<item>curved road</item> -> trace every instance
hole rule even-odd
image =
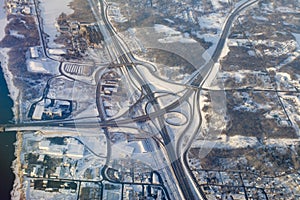
[[[146,93],[150,100],[156,107],[156,111],[152,113],[134,118],[133,119],[111,120],[106,121],[101,116],[101,122],[82,122],[82,125],[77,119],[76,123],[71,120],[64,120],[53,122],[38,122],[16,125],[11,125],[16,128],[24,126],[38,127],[39,126],[51,126],[68,127],[72,128],[76,126],[89,127],[95,125],[99,127],[99,124],[102,128],[118,126],[121,124],[125,124],[133,121],[137,122],[141,122],[155,118],[160,118],[165,112],[176,108],[190,97],[194,91],[194,89],[188,88],[184,95],[167,106],[164,109],[160,108],[153,95],[153,93],[150,88],[142,77],[132,64],[133,54],[124,52],[131,52],[129,51],[125,51],[125,47],[120,42],[115,40],[116,33],[112,27],[106,19],[104,8],[103,1],[99,1],[101,5],[102,12],[106,27],[109,31],[111,37],[114,37],[113,44],[119,53],[122,53],[120,58],[122,59],[121,63],[125,65],[126,69],[136,78]],[[186,175],[185,172],[188,167],[186,162],[182,163],[182,161],[176,159],[176,155],[172,145],[168,145],[171,141],[169,137],[168,132],[163,120],[159,120],[159,124],[161,129],[161,134],[170,161],[176,160],[170,164],[174,172],[184,198],[189,199],[207,199],[199,187],[201,196],[194,196],[193,193],[194,187],[193,189],[189,187],[192,180],[188,180],[185,176],[191,177],[191,174]],[[234,10],[228,18],[225,25],[220,39],[209,63],[202,68],[202,70],[190,79],[190,85],[195,87],[200,90],[210,75],[213,69],[214,63],[218,61],[227,38],[232,24],[236,16],[244,9],[258,2],[258,0],[251,0],[253,1],[246,2],[242,4]],[[186,157],[187,151],[183,153]],[[126,66],[128,62],[131,65]],[[5,127],[9,128],[9,125]]]

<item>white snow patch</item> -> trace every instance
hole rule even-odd
[[[218,33],[220,31],[223,25],[226,18],[226,15],[225,15],[221,13],[213,13],[215,14],[206,15],[199,17],[198,16],[198,20],[200,27],[211,29],[218,29]]]
[[[268,145],[274,145],[285,146],[298,144],[300,141],[299,139],[279,139],[281,140],[275,139],[267,139],[266,141],[265,139],[265,144]]]
[[[295,10],[292,8],[281,6],[282,7],[278,7],[277,6],[276,11],[278,11],[282,13],[300,13],[299,10]]]
[[[260,21],[269,21],[269,19],[265,17],[261,16],[252,16],[253,19]]]
[[[18,33],[18,31],[12,30],[9,31],[11,36],[22,39],[26,38],[25,37],[24,35]]]
[[[223,5],[220,3],[226,4],[224,3],[228,4],[228,0],[211,0],[211,2],[213,6],[214,10],[218,10],[223,8]]]
[[[173,20],[166,18],[164,20],[170,23],[174,24],[175,22]]]
[[[48,49],[49,54],[56,55],[64,55],[68,52],[64,49]]]
[[[184,43],[197,43],[194,39],[190,38],[189,34],[182,34],[182,33],[171,28],[167,26],[159,24],[155,24],[154,27],[154,28],[157,33],[161,33],[164,34],[165,37],[158,40],[161,43],[173,43],[177,42]]]
[[[47,60],[27,60],[27,70],[30,72],[38,73],[55,74],[59,74],[59,62],[54,61],[46,59]]]
[[[198,32],[197,34],[196,32],[196,37],[202,39],[203,39],[207,42],[211,42],[212,44],[203,54],[202,56],[205,60],[206,62],[210,61],[212,55],[215,50],[216,47],[219,40],[219,35],[209,33],[203,34],[202,34]]]
[[[70,9],[69,4],[72,0],[50,0],[52,1],[46,0],[40,0],[40,5],[41,13],[43,20],[43,26],[44,32],[48,34],[49,36],[48,41],[49,39],[48,46],[48,47],[53,48],[58,48],[62,47],[62,45],[56,44],[54,41],[56,37],[56,36],[60,34],[57,29],[56,24],[56,20],[62,12],[66,13],[67,14],[71,14],[74,10]]]
[[[257,143],[258,142],[256,137],[251,137],[239,136],[239,135],[228,137],[224,135],[221,135],[218,140],[199,140],[193,143],[192,148],[212,148],[212,147],[220,149],[232,149],[245,148],[249,146],[255,146]]]

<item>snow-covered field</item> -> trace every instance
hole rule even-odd
[[[220,135],[218,140],[199,140],[193,143],[192,148],[210,148],[212,147],[222,149],[232,149],[245,148],[249,146],[252,146],[250,147],[257,145],[258,141],[256,137],[235,136],[229,137],[228,135],[228,137],[224,135]]]
[[[59,62],[48,59],[49,60],[28,60],[27,63],[27,69],[29,72],[38,73],[55,74],[59,74]]]
[[[219,30],[217,31],[220,31],[223,25],[227,15],[222,13],[213,13],[215,14],[205,15],[198,18],[198,19],[200,27],[209,28],[207,29],[212,29],[214,28]]]
[[[181,32],[175,30],[167,26],[159,24],[155,24],[154,27],[154,28],[157,33],[161,33],[166,37],[159,39],[160,44],[161,43],[172,43],[176,42],[185,43],[196,43],[196,41],[190,37],[188,33],[182,34],[181,33]]]
[[[50,0],[52,1],[46,0],[40,0],[40,7],[42,11],[41,13],[43,20],[44,32],[49,35],[49,38],[48,47],[53,48],[60,48],[63,46],[58,44],[56,44],[53,40],[57,37],[55,36],[61,34],[57,31],[56,24],[56,20],[62,12],[67,13],[65,14],[70,14],[74,11],[69,7],[69,3],[73,0]]]
[[[9,31],[11,36],[22,39],[26,38],[25,37],[24,35],[18,33],[18,31],[11,30]]]

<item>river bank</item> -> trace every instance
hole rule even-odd
[[[0,133],[0,176],[2,181],[0,181],[0,200],[7,200],[11,199],[11,192],[13,188],[13,184],[15,180],[15,175],[12,169],[16,166],[12,164],[14,159],[16,158],[15,154],[15,148],[16,136],[15,132],[7,132],[3,133]],[[2,68],[0,68],[0,103],[1,101],[0,108],[0,124],[5,124],[9,122],[14,116],[11,108],[13,107],[13,102],[9,95],[9,91],[6,82]]]
[[[20,94],[20,90],[14,85],[13,78],[13,74],[10,72],[9,67],[9,58],[8,53],[10,49],[6,48],[1,48],[0,51],[0,55],[1,67],[3,71],[4,77],[9,91],[9,95],[12,100],[13,100],[14,104],[12,108],[12,111],[14,115],[13,118],[14,121],[19,121],[20,112],[19,111],[19,105],[20,98],[19,100]]]
[[[0,174],[1,178],[0,189],[0,199],[6,200],[13,199],[20,199],[19,192],[13,192],[16,187],[20,182],[18,176],[19,169],[17,162],[16,156],[17,150],[15,152],[16,144],[20,144],[16,137],[16,132],[6,132],[0,134]],[[13,74],[9,70],[9,58],[8,53],[10,49],[6,48],[0,48],[0,60],[1,64],[0,69],[0,123],[5,124],[11,122],[11,120],[19,121],[19,89],[14,85],[13,80]],[[5,7],[5,0],[0,0],[0,42],[4,39],[6,35],[5,29],[8,23]]]
[[[6,174],[8,182],[3,188],[5,188],[1,192],[1,199],[14,199],[19,200],[21,196],[20,190],[21,186],[20,176],[21,170],[19,159],[19,155],[21,150],[22,142],[19,137],[16,137],[16,132],[8,132],[1,135],[1,141],[4,141],[5,144],[0,144],[8,148],[3,151],[9,151],[9,154],[0,151],[2,156],[3,161],[1,161],[1,170]],[[1,123],[5,124],[10,122],[19,120],[19,89],[14,85],[13,80],[13,75],[9,69],[9,58],[8,53],[10,49],[6,48],[0,48],[1,74],[1,87],[7,89],[1,94],[0,94],[2,98],[8,100],[0,100],[3,105],[0,109],[1,115]],[[3,104],[3,101],[9,101],[12,103],[9,105]],[[21,134],[18,132],[17,136]],[[5,165],[2,164],[5,163]]]
[[[18,189],[20,185],[19,175],[20,169],[18,159],[18,147],[21,142],[16,137],[16,132],[8,132],[1,134],[0,140],[1,138],[1,143],[0,145],[2,148],[0,152],[1,154],[1,177],[5,177],[6,182],[5,185],[1,186],[2,189],[0,194],[2,200],[16,199],[20,199],[20,193]],[[19,112],[19,89],[14,85],[13,80],[13,74],[9,70],[9,66],[8,61],[9,57],[8,55],[9,49],[5,48],[0,49],[1,73],[0,79],[1,91],[1,105],[0,110],[1,116],[1,123],[3,124],[10,123],[13,119],[14,121],[18,120]]]
[[[17,200],[26,199],[23,192],[22,191],[22,182],[23,182],[21,166],[21,157],[20,157],[22,149],[23,140],[22,133],[20,132],[18,132],[16,136],[15,151],[15,155],[16,159],[14,160],[12,165],[13,173],[15,174],[15,178],[13,186],[11,193],[11,199],[13,200]]]
[[[13,75],[10,71],[8,65],[9,67],[9,58],[8,53],[10,49],[8,48],[0,48],[0,59],[2,71],[4,75],[9,92],[9,96],[10,96],[14,103],[12,110],[14,115],[14,120],[17,121],[19,120],[19,92],[20,92],[18,88],[14,85],[13,80]],[[5,9],[5,5],[6,1],[4,0],[0,0],[0,41],[1,41],[5,38],[6,34],[5,29],[9,22],[7,18],[7,13]]]

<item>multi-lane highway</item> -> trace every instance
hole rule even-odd
[[[147,81],[143,76],[137,69],[133,62],[133,56],[130,51],[130,50],[126,48],[114,29],[111,25],[107,18],[106,14],[107,14],[103,1],[99,1],[101,8],[101,16],[106,26],[106,30],[110,33],[110,40],[109,40],[111,44],[110,48],[114,48],[114,52],[118,54],[113,57],[117,57],[117,64],[123,64],[123,66],[129,75],[130,74],[137,81],[148,100],[152,105],[156,113],[157,112],[162,110],[159,104],[154,96],[154,94],[149,85]],[[168,129],[165,123],[163,115],[158,115],[157,117],[158,125],[157,123],[158,130],[162,138],[166,152],[165,158],[169,160],[170,168],[171,173],[172,171],[174,181],[177,186],[179,194],[178,198],[194,199],[198,199],[194,194],[195,188],[191,188],[180,159],[176,155],[174,146],[173,146]],[[178,191],[172,191],[173,195]]]
[[[128,64],[133,62],[133,57],[128,48],[127,50],[123,44],[122,46],[121,40],[107,19],[106,12],[103,1],[98,1],[101,5],[101,13],[107,30],[109,31],[111,39],[110,41],[116,50],[113,52],[117,52],[115,56],[119,62],[124,63],[124,66],[129,73],[139,82],[146,94],[149,100],[153,105],[155,112],[129,120],[133,121],[143,121],[151,119],[158,119],[159,130],[165,146],[168,158],[170,162],[172,170],[179,185],[183,198],[190,199],[206,199],[200,188],[200,194],[193,192],[198,189],[190,186],[195,186],[191,181],[190,174],[186,174],[186,169],[184,169],[183,164],[178,158],[171,140],[166,125],[162,116],[164,112],[172,110],[178,107],[181,103],[186,101],[195,91],[192,89],[187,89],[184,95],[169,105],[162,109],[154,98],[153,93],[148,85],[146,80],[143,79],[141,74],[136,69],[134,65]],[[236,16],[244,9],[258,1],[254,0],[242,4],[235,9],[228,18],[223,29],[220,39],[212,56],[211,61],[206,64],[200,71],[200,72],[190,79],[190,85],[201,89],[204,84],[211,73],[213,69],[215,62],[217,62],[220,56],[232,24]],[[127,123],[126,119],[123,121],[118,121],[118,125],[123,122]],[[114,123],[114,120],[105,122],[108,123]]]
[[[258,2],[260,0],[249,0],[251,1],[246,1],[234,9],[228,17],[224,24],[222,32],[219,40],[213,53],[209,62],[199,70],[199,72],[190,78],[188,82],[190,85],[201,89],[204,84],[211,73],[214,67],[216,67],[215,63],[218,62],[219,59],[223,50],[226,40],[228,37],[230,30],[235,19],[241,11]]]

